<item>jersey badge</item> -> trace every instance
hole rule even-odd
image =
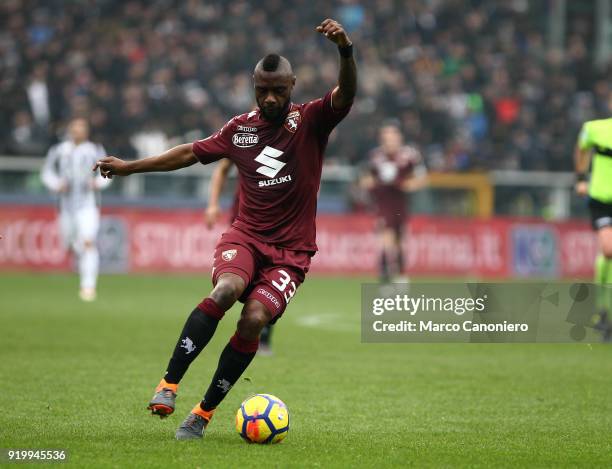
[[[297,110],[289,113],[286,118],[284,125],[285,129],[292,133],[295,133],[301,120],[301,116],[299,111]]]
[[[231,249],[222,252],[222,259],[225,261],[230,261],[236,257],[237,253],[237,249]]]

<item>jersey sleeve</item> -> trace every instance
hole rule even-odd
[[[592,135],[589,130],[589,123],[587,122],[583,124],[580,134],[579,133],[578,145],[581,150],[589,149],[593,147]]]
[[[57,167],[60,155],[57,144],[56,146],[51,147],[47,154],[41,174],[41,179],[44,185],[50,190],[54,192],[59,191],[63,183],[63,180],[60,175]]]
[[[325,96],[307,104],[306,114],[313,120],[315,125],[321,134],[327,135],[344,119],[351,109],[352,103],[343,109],[338,110],[334,109],[332,102],[332,96],[333,90],[330,90]]]
[[[229,157],[229,152],[231,141],[231,126],[233,119],[228,122],[218,131],[212,135],[204,139],[193,142],[192,146],[192,150],[195,155],[202,164],[208,164],[219,160],[225,157]]]

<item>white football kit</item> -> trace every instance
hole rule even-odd
[[[48,189],[59,194],[59,224],[62,238],[67,248],[71,248],[77,256],[82,289],[95,289],[98,274],[99,258],[96,242],[100,217],[99,198],[98,191],[110,185],[110,181],[91,171],[98,159],[106,155],[103,146],[87,141],[77,144],[71,141],[65,141],[52,147],[48,152],[41,176],[43,182]]]

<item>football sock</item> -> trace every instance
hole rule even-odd
[[[208,421],[212,419],[214,412],[214,410],[208,411],[206,411],[201,408],[199,403],[194,406],[194,407],[191,412],[195,414],[199,415]]]
[[[262,330],[260,336],[260,342],[263,346],[264,345],[270,346],[272,331],[273,326],[271,324],[267,324]]]
[[[400,275],[404,273],[404,260],[405,262],[404,253],[400,246],[397,251],[398,274],[399,275]]]
[[[79,255],[78,262],[80,281],[80,288],[96,288],[99,264],[99,254],[96,247],[89,247],[82,250]]]
[[[388,252],[388,257],[390,258],[388,270],[391,278],[393,280],[401,273],[400,262],[400,254],[398,250],[394,248],[390,248]]]
[[[387,255],[384,249],[381,253],[380,258],[380,283],[388,283],[389,279],[389,273]]]
[[[605,292],[606,298],[606,307],[608,312],[612,312],[612,258],[605,258],[606,270],[606,276],[604,280],[604,286],[606,293]]]
[[[194,309],[187,320],[175,347],[172,357],[169,362],[164,379],[170,383],[179,383],[190,365],[204,348],[213,336],[215,332],[219,321],[223,317],[224,312],[213,299],[207,298]]]
[[[597,306],[601,309],[610,309],[612,306],[612,259],[606,258],[603,254],[599,254],[596,259],[595,264],[595,282],[598,288]]]
[[[605,296],[606,270],[606,259],[601,253],[597,255],[595,262],[595,281],[597,292],[597,308],[600,309],[605,308]]]
[[[255,356],[260,341],[251,341],[241,338],[236,331],[224,349],[221,354],[216,372],[200,406],[205,411],[209,411],[214,410],[225,397],[229,391],[249,365]]]

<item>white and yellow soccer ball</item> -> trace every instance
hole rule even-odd
[[[243,439],[249,442],[262,444],[277,443],[283,440],[287,435],[289,428],[289,415],[287,406],[278,398],[269,394],[257,394],[245,400],[241,405],[236,414],[236,429]]]

